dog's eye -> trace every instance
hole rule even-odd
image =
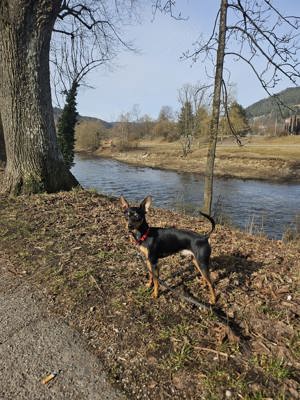
[[[142,217],[140,214],[136,213],[135,214],[134,212],[133,217],[135,220],[140,220]]]

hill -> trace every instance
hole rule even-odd
[[[269,97],[261,100],[247,107],[246,110],[248,118],[252,118],[264,116],[268,115],[272,113],[274,116],[279,113],[278,106],[274,97]],[[290,87],[276,94],[284,104],[296,110],[300,108],[300,87]],[[285,107],[282,111],[284,117],[289,116],[291,111]]]
[[[101,124],[104,128],[109,129],[113,127],[114,123],[112,122],[108,122],[104,120],[95,117],[85,116],[79,115],[79,121],[81,121],[92,122]],[[53,111],[55,120],[56,122],[62,111],[61,109],[57,107],[53,107]]]

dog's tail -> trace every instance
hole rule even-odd
[[[212,227],[209,233],[205,234],[204,236],[208,238],[209,238],[213,231],[214,231],[216,223],[215,225],[215,223],[214,219],[210,216],[200,211],[200,214],[209,220],[212,226]]]

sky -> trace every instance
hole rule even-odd
[[[192,48],[192,44],[203,34],[206,38],[210,34],[219,4],[219,0],[177,0],[178,8],[187,19],[178,21],[169,16],[158,13],[153,21],[151,9],[151,0],[145,0],[145,5],[140,12],[141,23],[127,26],[123,30],[123,39],[132,41],[138,52],[120,51],[112,68],[101,68],[91,73],[88,77],[88,84],[94,88],[80,87],[78,99],[78,110],[81,115],[92,116],[108,121],[116,121],[121,114],[129,111],[137,104],[141,115],[147,114],[153,118],[157,118],[161,107],[167,105],[177,112],[180,108],[178,100],[178,90],[186,83],[195,84],[199,82],[206,84],[212,82],[205,72],[205,63],[199,61],[193,64],[188,60],[179,60],[182,53]],[[254,75],[245,64],[230,59],[226,63],[226,79],[230,76],[230,80],[234,85],[234,94],[238,102],[245,107],[267,96]],[[300,0],[275,0],[274,4],[287,14],[300,15]],[[285,79],[276,87],[275,93],[293,85]]]

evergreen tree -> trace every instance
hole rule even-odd
[[[208,112],[206,107],[202,106],[200,106],[196,111],[195,116],[195,120],[194,124],[195,128],[195,135],[199,138],[207,138],[208,134],[210,120],[210,116]]]
[[[178,120],[178,130],[180,137],[183,150],[183,155],[186,156],[191,150],[192,143],[194,131],[194,117],[191,103],[190,101],[186,101],[182,107],[181,110]]]
[[[224,116],[220,124],[221,137],[228,136],[232,135],[232,128],[236,134],[242,136],[246,134],[250,130],[248,121],[246,111],[240,104],[235,101],[229,106],[228,113],[230,119],[231,127],[230,126],[228,120],[227,116]]]
[[[75,127],[78,117],[76,97],[77,97],[77,90],[79,85],[75,80],[70,89],[67,93],[66,102],[61,115],[58,121],[57,130],[58,142],[66,165],[69,169],[72,167],[74,158],[75,134]]]

